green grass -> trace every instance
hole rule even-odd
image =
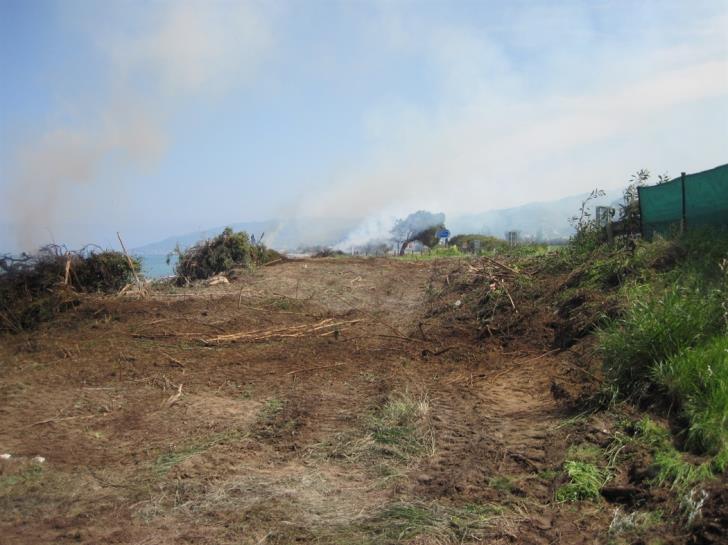
[[[420,254],[412,253],[406,254],[402,256],[397,256],[397,259],[409,261],[414,261],[436,259],[447,257],[469,258],[473,256],[471,254],[462,252],[455,246],[438,246],[428,251],[426,251]]]
[[[682,407],[682,413],[688,422],[687,429],[687,445],[693,449],[709,452],[714,454],[728,447],[728,336],[720,335],[703,345],[687,349],[657,364],[654,370],[654,380],[663,387],[670,397]]]
[[[594,464],[572,460],[569,460],[564,463],[564,470],[569,478],[569,482],[561,486],[556,492],[556,500],[560,502],[574,501],[595,500],[599,498],[601,488],[605,485],[609,478],[608,473]]]
[[[646,416],[634,424],[635,434],[631,440],[636,441],[650,451],[653,457],[652,464],[655,475],[652,479],[652,483],[658,486],[667,486],[684,494],[697,484],[713,478],[714,474],[725,470],[727,457],[724,450],[710,460],[700,463],[694,463],[689,460],[672,445],[670,432]],[[619,435],[618,444],[623,445],[631,441],[627,437]]]
[[[673,284],[664,290],[650,285],[633,288],[627,292],[628,306],[624,316],[610,323],[599,335],[607,377],[626,395],[634,394],[643,395],[648,388],[654,384],[652,379],[655,366],[686,349],[695,346],[720,332],[724,325],[722,318],[721,298],[712,290],[685,287]]]

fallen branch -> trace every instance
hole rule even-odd
[[[514,302],[506,286],[504,281],[502,279],[500,280],[501,286],[505,292],[514,310],[517,310]]]
[[[119,241],[130,268],[137,284],[138,289],[141,297],[144,298],[146,295],[146,291],[139,277],[136,272],[134,265],[126,249],[122,239],[119,232],[117,232],[117,237]]]
[[[175,404],[178,401],[182,394],[182,389],[183,385],[181,382],[178,387],[178,391],[167,399],[166,401],[163,401],[162,406],[164,408],[168,408]]]
[[[201,339],[203,343],[207,344],[224,342],[245,341],[259,341],[274,338],[280,338],[301,337],[309,335],[319,336],[321,331],[327,330],[323,334],[331,334],[332,330],[337,330],[342,326],[357,323],[363,321],[359,319],[337,322],[335,322],[331,317],[314,324],[305,324],[265,330],[259,330],[220,335]]]
[[[519,271],[508,266],[493,258],[487,256],[483,256],[483,258],[497,266],[514,274],[519,275],[527,275],[527,273]]]
[[[164,356],[171,362],[177,365],[182,368],[186,367],[184,363],[165,352],[161,351],[159,352]]]

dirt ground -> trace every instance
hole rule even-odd
[[[460,261],[404,261],[392,259],[310,259],[264,267],[219,286],[156,289],[148,300],[95,296],[34,332],[0,337],[0,452],[12,455],[0,460],[0,541],[5,544],[54,543],[118,544],[475,543],[591,544],[608,542],[607,530],[617,507],[602,502],[566,504],[553,500],[566,448],[575,440],[568,424],[573,415],[558,402],[581,351],[555,349],[547,335],[512,336],[506,341],[481,336],[455,290],[441,297],[466,264]]]

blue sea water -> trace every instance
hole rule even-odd
[[[142,271],[145,277],[151,279],[155,279],[173,275],[174,273],[174,267],[177,260],[176,256],[172,256],[168,265],[167,260],[167,256],[163,255],[135,255],[141,260],[142,266]]]

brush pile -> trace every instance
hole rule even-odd
[[[44,247],[35,254],[21,254],[18,258],[7,255],[0,258],[0,331],[19,331],[33,328],[41,322],[51,319],[54,315],[79,304],[77,293],[116,293],[135,281],[135,273],[141,269],[138,260],[130,260],[123,253],[87,247],[79,251],[69,251],[64,246],[50,245]]]
[[[172,253],[177,255],[178,261],[175,269],[178,284],[183,285],[196,280],[204,280],[219,274],[228,272],[237,268],[247,269],[273,261],[282,259],[281,254],[252,239],[246,232],[234,232],[229,226],[218,236],[198,243],[184,251],[178,248]]]
[[[337,257],[345,255],[343,251],[334,249],[329,247],[325,247],[316,250],[315,252],[310,252],[312,253],[312,257],[316,258],[320,258]]]

